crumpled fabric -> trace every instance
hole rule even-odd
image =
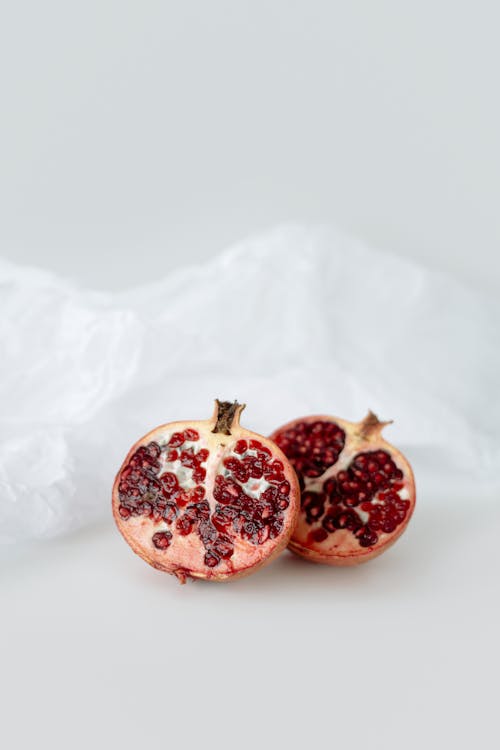
[[[483,297],[446,275],[370,247],[331,228],[283,227],[237,244],[207,263],[184,267],[153,283],[118,293],[99,293],[83,289],[52,273],[0,261],[0,542],[47,538],[110,516],[110,497],[113,478],[131,444],[154,426],[171,420],[209,418],[215,397],[247,403],[242,422],[263,435],[298,415],[330,413],[357,421],[371,408],[383,419],[395,419],[385,436],[404,450],[415,465],[417,485],[424,489],[423,502],[430,502],[431,488],[469,485],[474,489],[497,487],[500,464],[500,339],[500,306],[496,300]]]

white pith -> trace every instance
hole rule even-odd
[[[241,486],[246,494],[255,499],[261,495],[264,491],[272,485],[263,477],[259,479],[248,478],[250,479],[245,483],[238,482]],[[248,456],[257,456],[257,450],[249,449],[243,453],[239,454],[232,450],[223,458],[232,457],[240,460]],[[221,474],[225,477],[230,477],[232,472],[221,464],[218,474]]]
[[[166,452],[162,452],[159,458],[161,467],[158,476],[159,479],[164,474],[170,472],[176,474],[179,485],[184,489],[191,489],[197,486],[192,477],[193,470],[182,465],[180,459],[173,461],[168,461]],[[198,453],[202,448],[199,441],[185,441],[180,447],[175,449],[180,452],[184,450],[189,450],[193,449],[194,453]],[[162,449],[167,446],[173,432],[166,435],[162,442],[156,441]],[[203,462],[201,467],[206,468],[206,462]]]

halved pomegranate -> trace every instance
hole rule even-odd
[[[407,526],[415,506],[415,482],[410,464],[400,452],[382,438],[381,431],[389,422],[382,422],[370,411],[366,418],[357,424],[331,416],[310,416],[294,420],[275,431],[271,438],[282,450],[291,462],[297,472],[302,492],[299,520],[289,545],[291,550],[312,561],[334,565],[353,565],[376,557],[394,543]]]
[[[205,421],[174,422],[158,427],[139,440],[130,450],[114,482],[112,502],[115,520],[120,531],[133,550],[155,568],[174,574],[183,584],[187,577],[218,580],[240,577],[252,572],[275,557],[288,543],[298,516],[300,501],[300,490],[295,472],[281,450],[270,440],[240,427],[239,420],[244,404],[217,401],[213,417]]]

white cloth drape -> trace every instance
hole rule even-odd
[[[0,542],[47,537],[109,515],[109,496],[113,477],[131,443],[157,424],[179,418],[209,417],[214,396],[248,403],[243,422],[264,434],[293,417],[311,413],[331,413],[357,421],[371,408],[382,418],[396,420],[385,436],[408,452],[424,490],[431,481],[446,482],[452,492],[454,482],[479,487],[497,483],[500,466],[500,304],[465,288],[449,277],[373,249],[327,228],[283,227],[234,246],[205,265],[183,268],[149,285],[116,294],[86,291],[48,272],[0,262]]]

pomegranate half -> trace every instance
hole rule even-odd
[[[298,517],[300,502],[300,490],[294,470],[280,449],[270,440],[240,427],[239,420],[244,404],[217,401],[212,419],[202,421],[174,422],[157,427],[142,438],[131,448],[115,479],[112,498],[113,513],[118,528],[132,549],[153,567],[175,575],[183,584],[187,577],[215,580],[236,578],[252,572],[272,559],[287,546]]]
[[[333,565],[354,565],[374,558],[391,546],[404,531],[414,510],[415,500],[415,483],[411,466],[399,451],[382,438],[382,429],[391,422],[381,422],[370,412],[360,423],[354,423],[332,416],[310,416],[294,420],[275,431],[271,438],[287,456],[297,472],[302,492],[299,519],[289,545],[291,550],[311,561]]]

